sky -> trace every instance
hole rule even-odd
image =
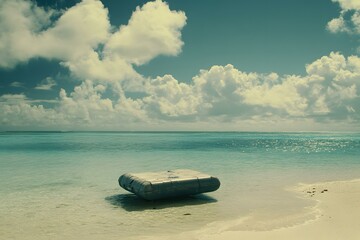
[[[166,1],[122,0],[0,0],[0,131],[26,130],[30,131],[47,130],[72,131],[94,130],[117,131],[350,131],[360,131],[360,0],[245,0],[241,1],[229,0],[170,0]]]

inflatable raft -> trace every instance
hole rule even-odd
[[[142,198],[149,200],[153,200],[198,194],[217,190],[220,186],[220,182],[218,178],[199,172],[193,170],[183,169],[177,169],[179,170],[174,170],[159,172],[129,173],[124,174],[119,177],[119,185],[123,188],[133,193]]]

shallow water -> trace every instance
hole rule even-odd
[[[253,214],[260,216],[286,216],[303,210],[309,204],[283,189],[297,183],[359,178],[360,162],[360,134],[326,133],[210,133],[195,132],[177,133],[81,132],[19,132],[15,133],[0,133],[0,239],[96,239],[100,237],[110,239],[144,235],[175,233],[198,228],[211,222],[247,216]],[[191,168],[219,177],[222,185],[216,192],[180,199],[155,202],[146,202],[118,187],[117,178],[125,172],[160,171],[177,168]]]

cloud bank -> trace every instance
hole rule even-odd
[[[136,124],[160,124],[181,122],[194,123],[209,122],[234,124],[245,121],[261,122],[282,121],[306,122],[310,121],[322,123],[335,121],[357,126],[360,119],[360,58],[356,56],[345,57],[339,53],[332,53],[328,56],[325,56],[306,66],[306,76],[288,75],[280,76],[275,73],[266,74],[242,72],[231,65],[221,66],[214,66],[207,70],[203,70],[188,84],[180,82],[170,75],[149,79],[144,87],[144,97],[134,99],[125,96],[115,101],[103,96],[107,88],[104,84],[96,84],[90,80],[85,81],[68,94],[64,89],[60,91],[58,101],[55,108],[45,108],[41,105],[34,105],[23,95],[3,95],[0,99],[1,124],[8,126],[21,126],[32,125],[70,127],[111,128],[120,129],[125,126]]]
[[[313,126],[334,126],[339,129],[359,128],[360,114],[360,58],[356,55],[347,57],[338,52],[331,52],[328,56],[324,56],[305,66],[306,72],[303,76],[297,75],[280,75],[276,73],[243,72],[230,64],[223,66],[214,65],[208,69],[202,70],[188,82],[180,82],[169,74],[152,79],[143,76],[134,70],[134,66],[145,64],[160,55],[177,56],[182,50],[181,30],[186,24],[185,12],[171,10],[167,3],[159,0],[145,4],[134,11],[127,25],[116,27],[110,24],[107,10],[99,0],[85,0],[63,12],[58,12],[41,8],[28,1],[16,0],[6,0],[0,3],[0,37],[0,67],[10,69],[33,58],[58,59],[63,67],[68,68],[72,75],[81,82],[72,92],[60,91],[57,99],[52,101],[53,107],[46,107],[37,100],[28,99],[24,94],[7,94],[0,96],[0,124],[3,129],[96,129],[122,130],[155,129],[194,129],[209,130],[229,128],[239,130],[255,130],[262,126],[276,126],[280,128],[287,124],[291,126],[289,130],[313,130]],[[353,24],[351,29],[341,14],[339,18],[329,21],[327,28],[333,32],[356,32],[359,4],[355,1],[337,0],[344,11],[354,11],[351,20]],[[35,88],[39,90],[49,90],[58,83],[49,77]],[[137,92],[137,97],[130,97],[133,92]]]

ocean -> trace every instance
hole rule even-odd
[[[314,203],[300,198],[288,190],[300,183],[309,183],[323,181],[348,180],[360,177],[360,133],[263,133],[241,132],[1,132],[0,140],[0,239],[141,239],[141,236],[154,236],[194,230],[218,222],[251,216],[254,221],[242,227],[248,229],[264,229],[281,227],[285,220],[289,224],[298,224],[314,217],[307,209]],[[218,177],[221,182],[221,188],[215,192],[190,197],[152,202],[142,200],[120,188],[118,184],[119,175],[129,172],[160,171],[184,168],[194,169]]]

